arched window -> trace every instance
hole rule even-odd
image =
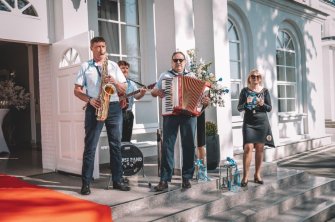
[[[240,49],[241,45],[237,30],[235,26],[231,20],[228,20],[228,24],[227,29],[228,27],[229,48],[230,62],[231,89],[230,94],[231,92],[232,111],[232,115],[234,116],[238,116],[240,115],[237,109],[236,108],[238,104],[239,96],[242,84],[241,63]]]
[[[279,101],[278,108],[279,112],[297,112],[297,85],[296,62],[296,53],[293,40],[287,31],[280,31],[277,36],[276,43],[276,65],[277,71],[278,103]]]
[[[140,80],[141,61],[140,48],[140,33],[138,1],[136,0],[98,0],[98,19],[100,36],[105,38],[110,59],[116,62],[125,59],[130,63],[131,67],[129,75],[132,79]]]
[[[38,17],[38,15],[35,9],[31,3],[29,1],[25,0],[0,0],[0,11],[3,11],[13,13],[17,15],[26,15]]]
[[[70,48],[64,53],[61,60],[59,64],[59,68],[64,68],[73,65],[82,63],[81,62],[80,57],[78,53],[74,48]]]

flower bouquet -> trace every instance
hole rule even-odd
[[[193,72],[198,79],[209,82],[211,85],[211,89],[210,87],[209,92],[210,104],[213,106],[217,106],[224,107],[225,103],[224,99],[224,95],[229,92],[229,89],[221,84],[222,78],[219,78],[217,81],[215,74],[209,71],[210,67],[212,63],[210,62],[206,63],[201,57],[198,61],[196,50],[195,49],[191,49],[186,51],[190,59],[189,63],[189,68],[191,72]]]
[[[30,101],[30,94],[25,91],[24,87],[16,85],[14,81],[12,80],[3,80],[5,81],[0,81],[0,108],[9,108],[14,107],[18,110],[22,110],[26,108]]]

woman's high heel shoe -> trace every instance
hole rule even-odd
[[[246,187],[248,185],[248,181],[245,182],[241,181],[241,187]]]
[[[258,184],[262,184],[260,185],[264,184],[264,181],[262,180],[260,180],[256,177],[254,177],[254,182]]]

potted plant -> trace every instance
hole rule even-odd
[[[3,152],[9,152],[6,144],[13,145],[14,143],[13,136],[15,128],[14,118],[13,116],[17,111],[24,110],[30,102],[30,93],[26,92],[25,88],[16,84],[13,79],[9,79],[1,81],[0,82],[0,130],[3,130],[3,135],[6,143],[1,145],[6,148]],[[2,140],[4,143],[3,139]]]
[[[211,121],[206,121],[205,125],[206,133],[206,149],[207,165],[207,169],[209,170],[213,170],[217,168],[219,164],[220,160],[220,147],[219,136],[217,133],[217,124]]]

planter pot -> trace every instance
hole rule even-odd
[[[207,169],[209,170],[213,170],[217,168],[220,162],[220,145],[219,136],[217,133],[216,135],[206,136],[206,145]]]

